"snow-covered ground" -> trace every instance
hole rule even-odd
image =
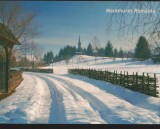
[[[123,71],[128,71],[129,74],[133,74],[133,72],[138,72],[138,75],[142,75],[143,71],[144,72],[145,76],[148,72],[150,76],[154,76],[154,73],[156,73],[156,77],[158,78],[158,82],[157,86],[159,86],[158,91],[159,89],[159,97],[160,95],[160,64],[152,64],[154,63],[150,60],[146,61],[132,61],[132,59],[130,59],[124,58],[123,60],[120,58],[116,58],[114,61],[112,58],[104,57],[96,57],[96,58],[93,56],[79,55],[75,55],[77,56],[73,56],[69,61],[67,65],[65,60],[60,62],[54,63],[49,66],[45,67],[41,67],[44,69],[49,68],[53,69],[55,74],[66,74],[68,73],[68,69],[81,68],[88,69],[86,68],[101,70],[108,70],[114,72],[114,70],[115,70],[120,73],[120,71],[125,72]]]
[[[24,80],[12,95],[0,101],[0,123],[44,123],[77,124],[143,124],[160,124],[160,98],[151,97],[143,94],[126,89],[120,86],[115,85],[102,81],[100,81],[81,76],[67,74],[67,68],[90,68],[127,71],[131,73],[137,71],[140,75],[140,72],[160,73],[159,65],[155,65],[150,62],[133,62],[130,60],[124,59],[122,62],[120,58],[114,61],[107,58],[98,57],[95,63],[95,57],[83,56],[74,56],[69,62],[67,66],[64,61],[53,64],[54,74],[36,73],[28,72],[24,72],[23,75]],[[51,64],[48,68],[52,68]]]

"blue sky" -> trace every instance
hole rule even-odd
[[[90,42],[92,42],[93,36],[97,36],[100,41],[100,46],[104,47],[107,41],[110,39],[114,47],[120,48],[120,46],[124,46],[123,41],[117,41],[113,34],[111,37],[107,37],[107,24],[109,20],[109,17],[110,13],[106,13],[106,9],[109,8],[116,8],[117,2],[108,1],[84,2],[86,1],[72,2],[66,2],[60,1],[62,2],[50,1],[23,1],[22,3],[24,11],[32,11],[36,13],[37,15],[34,22],[39,25],[39,27],[40,35],[34,40],[38,43],[42,45],[45,49],[45,51],[47,51],[51,50],[56,54],[58,53],[60,49],[67,45],[74,45],[77,47],[78,40],[79,34],[81,37],[82,47],[87,47]]]

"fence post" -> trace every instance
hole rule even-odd
[[[88,75],[89,73],[89,78],[91,78],[91,71],[89,67]]]
[[[127,72],[127,87],[129,87],[129,82],[128,71]]]
[[[133,77],[133,81],[131,85],[133,90],[135,87],[135,78],[134,71],[132,77]]]
[[[97,79],[97,78],[96,75],[97,77],[97,72],[95,68],[94,71],[94,75],[93,79]]]
[[[156,74],[154,72],[154,87],[155,97],[157,97],[157,89],[156,86],[157,88],[156,83]]]
[[[104,77],[105,79],[104,80],[106,81],[106,68],[105,70]]]
[[[144,73],[143,71],[142,82],[142,91],[144,94]]]
[[[108,80],[108,69],[107,71],[107,82]]]
[[[77,76],[79,73],[79,67],[77,70]]]
[[[147,93],[149,96],[149,74],[147,72]]]
[[[101,80],[104,80],[104,77],[102,69],[101,70]]]
[[[122,71],[120,71],[120,85],[122,85]]]
[[[113,79],[113,84],[115,84],[115,71],[114,69],[113,77],[112,81]]]
[[[117,83],[117,70],[116,72],[116,85]]]
[[[110,71],[109,82],[111,82],[112,78],[112,73],[110,69]]]
[[[123,86],[125,87],[126,86],[125,83],[125,72],[124,70],[123,82]]]
[[[136,71],[136,90],[137,92],[138,84],[138,73]]]

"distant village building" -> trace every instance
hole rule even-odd
[[[83,55],[83,51],[81,45],[80,36],[79,36],[78,49],[77,47],[76,55]]]

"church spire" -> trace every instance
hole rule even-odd
[[[80,34],[79,36],[79,43],[80,41]]]
[[[81,45],[80,36],[79,34],[79,37],[78,46],[76,54],[78,55],[82,55],[83,54]]]

